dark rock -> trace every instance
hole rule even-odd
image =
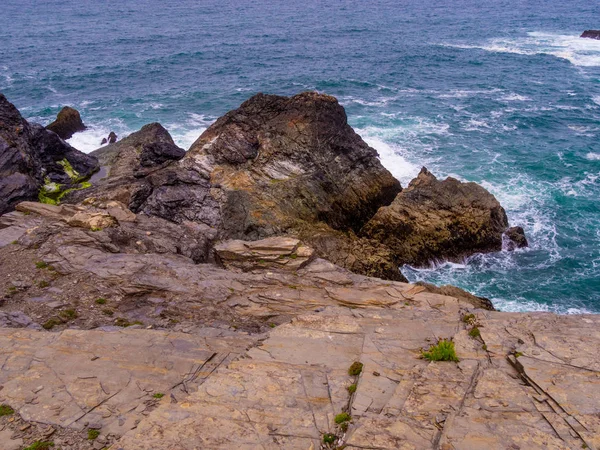
[[[107,142],[107,138],[103,138],[100,145],[103,145],[107,144],[108,140]]]
[[[0,93],[0,214],[10,211],[21,201],[38,199],[42,185],[51,186],[55,194],[70,188],[77,187],[81,181],[89,177],[97,168],[97,159],[78,151],[66,143],[56,134],[47,130],[40,125],[28,123],[19,113],[19,111]]]
[[[47,126],[46,129],[55,132],[63,140],[69,139],[77,132],[85,130],[86,127],[82,121],[80,114],[76,109],[69,107],[64,107],[58,114],[56,120]]]
[[[141,130],[132,134],[116,143],[100,148],[90,154],[98,158],[101,169],[92,179],[92,187],[83,191],[75,191],[66,196],[66,201],[73,202],[79,202],[88,197],[95,197],[105,200],[117,200],[132,208],[137,202],[132,198],[133,193],[141,190],[145,184],[137,178],[142,178],[148,173],[159,168],[163,168],[184,155],[185,151],[176,146],[167,130],[157,123],[153,123],[144,126]]]
[[[506,213],[494,196],[482,187],[474,183],[463,183],[450,177],[441,182],[424,167],[418,176],[396,198],[390,206],[381,208],[362,230],[361,235],[374,239],[387,245],[397,257],[400,264],[425,265],[435,260],[445,259],[458,260],[463,257],[478,252],[500,251],[502,247],[502,235],[508,226]]]
[[[600,40],[600,30],[585,30],[580,37],[583,38],[588,38],[593,39]]]
[[[144,144],[140,156],[140,165],[144,167],[152,167],[159,166],[168,161],[175,161],[185,157],[185,151],[173,144],[164,142],[151,142],[153,143]]]
[[[506,231],[503,236],[503,247],[507,250],[513,250],[517,248],[523,248],[528,247],[528,242],[525,235],[523,228],[519,226],[515,226],[517,227],[512,227],[507,230]]]
[[[116,134],[115,133],[111,131],[109,134],[108,139],[108,143],[111,144],[116,143],[118,138]]]

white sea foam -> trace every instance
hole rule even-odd
[[[589,160],[594,161],[600,160],[600,153],[596,153],[590,152],[586,154],[586,158]]]
[[[100,144],[103,138],[107,138],[111,130],[104,127],[89,127],[85,130],[74,134],[72,138],[66,141],[72,146],[85,153],[89,153],[101,147]]]
[[[377,150],[380,156],[382,164],[400,181],[403,186],[406,186],[412,179],[418,175],[420,167],[408,161],[402,154],[402,149],[398,146],[387,143],[381,139],[376,137],[363,136],[363,138],[369,145]]]
[[[441,44],[450,47],[470,49],[482,49],[489,52],[506,53],[511,53],[525,55],[532,55],[545,54],[550,55],[567,60],[576,66],[589,67],[600,66],[600,41],[592,39],[581,39],[578,34],[568,34],[570,35],[541,32],[529,32],[526,37],[493,39],[479,45],[453,44]]]
[[[530,97],[511,92],[511,93],[508,94],[501,97],[500,96],[500,100],[505,101],[530,101],[531,99]]]

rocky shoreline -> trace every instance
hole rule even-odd
[[[236,448],[335,449],[600,448],[599,374],[594,351],[600,338],[596,316],[570,317],[539,313],[500,313],[488,301],[454,287],[407,284],[399,269],[400,264],[424,265],[434,260],[457,260],[477,252],[506,251],[528,245],[521,227],[510,227],[502,205],[481,186],[452,179],[439,180],[426,169],[404,189],[380,163],[377,154],[348,125],[344,109],[330,96],[309,92],[290,97],[257,94],[210,126],[187,151],[178,148],[161,124],[150,124],[129,136],[84,156],[53,132],[30,123],[0,94],[0,286],[5,296],[0,302],[0,403],[14,412],[0,417],[0,438],[11,450],[49,441],[62,449],[225,449]]]

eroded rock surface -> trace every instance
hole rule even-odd
[[[508,225],[506,213],[494,196],[476,183],[463,183],[453,178],[440,181],[424,167],[418,177],[411,181],[408,187],[401,192],[389,206],[380,208],[373,218],[361,229],[361,234],[383,243],[390,248],[402,264],[425,265],[431,261],[447,259],[457,260],[472,253],[498,251],[502,249],[502,236]]]
[[[600,38],[600,30],[585,30],[580,37],[583,38],[597,39],[598,41]]]
[[[21,115],[14,105],[9,102],[4,95],[0,94],[0,215],[12,210],[17,203],[26,200],[37,200],[44,186],[44,195],[52,199],[68,189],[81,187],[80,182],[90,177],[97,168],[97,161],[94,157],[80,152],[63,141],[58,135],[45,129],[41,125],[28,123]]]
[[[0,308],[0,315],[10,328],[0,328],[0,402],[14,409],[20,427],[5,426],[6,442],[28,445],[42,436],[72,450],[96,448],[87,437],[90,429],[99,431],[97,444],[123,450],[268,449],[445,449],[600,449],[600,365],[595,354],[600,341],[600,316],[559,316],[547,313],[505,313],[483,309],[484,301],[454,288],[434,288],[361,276],[310,255],[312,250],[295,239],[271,238],[261,241],[227,241],[215,247],[227,270],[211,264],[200,264],[172,249],[154,250],[149,245],[174,245],[183,237],[137,232],[145,247],[115,237],[148,219],[182,228],[157,217],[129,216],[124,205],[103,202],[78,206],[22,204],[18,211],[1,217],[0,230],[20,237],[0,247],[0,274],[18,270],[20,277],[0,277],[0,283],[15,282]],[[97,231],[68,222],[74,213],[101,211],[108,215],[109,208],[120,208],[111,227]],[[458,361],[427,361],[421,353],[441,339],[452,340]],[[47,331],[31,329],[49,317],[59,321]],[[23,279],[29,265],[38,279]],[[115,314],[99,322],[105,308]],[[292,268],[286,266],[305,256],[307,260]],[[74,298],[62,295],[67,288],[76,291]],[[33,283],[43,276],[48,282],[42,287]],[[343,412],[349,415],[345,422],[335,418]],[[348,371],[359,362],[362,370]]]

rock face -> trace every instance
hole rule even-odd
[[[583,38],[587,38],[600,40],[600,30],[585,30],[580,37]]]
[[[89,196],[101,201],[119,201],[134,212],[180,224],[195,224],[202,229],[210,246],[219,240],[255,240],[282,235],[301,240],[314,248],[317,255],[357,273],[406,282],[398,268],[401,263],[425,264],[434,259],[457,258],[476,252],[500,250],[508,223],[504,211],[492,195],[479,186],[454,180],[438,181],[425,170],[405,191],[380,162],[376,151],[365,143],[348,124],[345,112],[334,97],[308,92],[291,97],[258,94],[218,120],[204,132],[186,153],[175,145],[169,133],[159,124],[150,124],[122,140],[93,152],[100,162],[101,170],[92,180],[92,188],[69,193],[63,200],[77,204]]]
[[[99,149],[90,154],[99,160],[100,170],[92,179],[92,187],[83,191],[72,192],[65,200],[72,202],[80,201],[87,197],[96,197],[106,200],[116,200],[128,205],[135,204],[132,194],[142,189],[147,185],[141,179],[158,169],[167,167],[172,162],[182,158],[185,154],[184,150],[176,146],[167,130],[157,123],[152,123],[145,126],[139,131],[118,142]]]
[[[97,169],[97,160],[92,156],[84,154],[65,143],[58,135],[45,129],[40,125],[28,123],[14,106],[0,93],[0,214],[10,211],[20,201],[38,199],[41,188],[45,186],[44,195],[48,198],[72,188],[76,188]]]
[[[227,241],[216,247],[226,269],[198,263],[174,249],[162,252],[146,243],[178,243],[189,233],[182,226],[140,213],[134,218],[117,203],[51,206],[24,202],[16,211],[0,217],[0,231],[16,237],[17,242],[0,245],[0,292],[5,291],[17,263],[32,271],[31,278],[16,281],[0,310],[0,402],[16,412],[0,421],[6,439],[24,438],[23,445],[30,445],[39,435],[19,434],[41,422],[56,445],[88,449],[87,429],[100,430],[99,444],[115,450],[276,449],[480,449],[600,449],[600,364],[597,359],[599,315],[562,316],[546,313],[505,313],[481,308],[481,301],[455,288],[434,288],[359,276],[311,255],[311,249],[294,239],[276,238],[247,242]],[[102,212],[123,217],[111,226],[95,232],[69,221],[73,214]],[[441,340],[453,343],[453,360],[428,359],[423,353]],[[61,307],[45,299],[69,289],[77,293]],[[41,331],[33,318],[54,319],[53,332]],[[50,281],[44,289],[33,283],[43,277]],[[306,256],[301,266],[287,267],[286,258],[293,263]],[[123,321],[136,319],[144,322],[127,328]],[[148,235],[143,221],[151,220],[154,231]]]
[[[517,248],[523,248],[528,247],[528,242],[525,235],[523,228],[519,226],[510,228],[504,233],[503,240],[503,246],[508,250],[513,250]]]
[[[457,260],[469,254],[480,252],[500,251],[502,247],[502,234],[508,227],[508,221],[504,210],[495,198],[482,187],[474,183],[464,183],[452,178],[440,181],[424,167],[418,176],[396,198],[391,205],[380,209],[361,231],[361,234],[384,243],[398,256],[400,264],[423,265],[435,260],[444,259]]]
[[[55,132],[62,140],[70,139],[72,135],[80,131],[84,131],[86,127],[82,121],[80,114],[76,109],[69,107],[64,107],[58,114],[56,120],[47,126],[46,129]]]

